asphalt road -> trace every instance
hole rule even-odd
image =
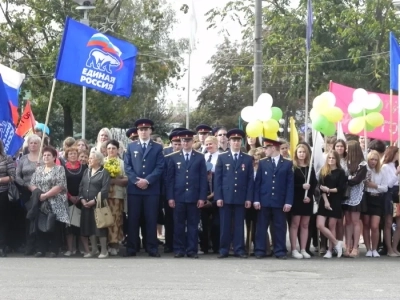
[[[142,299],[146,300],[165,299],[212,300],[281,299],[400,299],[399,284],[399,276],[400,258],[335,258],[328,260],[318,257],[307,260],[290,259],[283,261],[272,258],[259,260],[254,258],[242,259],[235,258],[217,259],[215,255],[202,255],[198,260],[186,258],[176,259],[170,254],[157,258],[150,258],[142,252],[138,257],[132,258],[87,259],[79,258],[38,258],[17,256],[0,259],[0,299],[60,299]]]

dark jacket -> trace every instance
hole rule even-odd
[[[28,206],[28,203],[30,204],[30,208],[27,208],[28,210],[26,218],[30,220],[30,226],[29,233],[31,234],[36,232],[37,230],[37,219],[38,219],[41,202],[40,201],[40,197],[43,192],[38,188],[33,191],[29,201],[26,205]]]

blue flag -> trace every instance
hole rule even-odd
[[[400,48],[396,38],[392,32],[390,32],[390,89],[397,91],[399,90],[398,87],[398,67],[400,63]]]
[[[67,17],[64,33],[61,45],[56,70],[55,79],[91,88],[109,94],[127,97],[131,95],[133,79],[136,65],[137,49],[134,45],[110,36],[105,35],[92,28]]]
[[[311,41],[313,22],[313,14],[311,0],[308,0],[307,7],[307,19],[306,38],[306,46],[307,54],[309,54],[311,47]]]
[[[15,127],[13,121],[11,107],[11,101],[8,96],[1,75],[0,76],[0,135],[0,139],[2,140],[5,150],[8,155],[14,155],[21,147],[23,145],[24,139],[15,133]]]

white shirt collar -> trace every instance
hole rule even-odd
[[[146,143],[146,145],[149,145],[150,139],[148,140],[143,140],[139,139],[140,144]]]
[[[192,150],[191,150],[188,152],[187,152],[184,150],[182,150],[183,153],[186,157],[186,154],[189,154],[190,157],[192,153]]]

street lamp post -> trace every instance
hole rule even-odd
[[[84,14],[84,18],[80,20],[81,23],[86,25],[89,26],[89,22],[88,13],[89,10],[95,9],[94,2],[95,4],[95,0],[84,1],[80,0],[75,0],[73,1],[79,4],[79,6],[75,8],[78,10],[83,10]],[[86,87],[82,87],[82,119],[81,123],[82,127],[81,138],[85,140],[86,122]]]

